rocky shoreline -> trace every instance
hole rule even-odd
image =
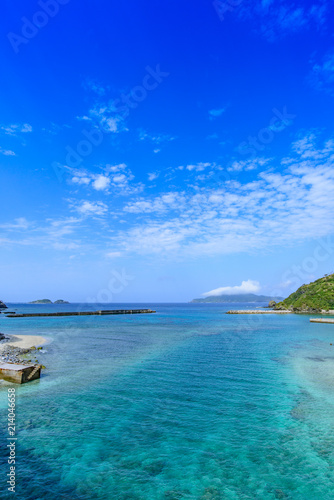
[[[13,340],[13,338],[6,337],[4,334],[0,333],[0,347],[2,348],[0,351],[0,363],[10,363],[28,365],[39,363],[36,357],[36,351],[43,349],[34,347],[30,348],[23,348],[17,347],[10,345],[5,344]]]

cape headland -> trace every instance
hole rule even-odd
[[[267,302],[274,301],[275,303],[278,301],[282,301],[284,297],[273,297],[262,295],[258,295],[250,293],[246,294],[236,294],[226,295],[228,294],[214,296],[210,296],[205,298],[201,298],[193,299],[190,303],[239,303],[246,302],[250,303]]]
[[[308,284],[304,284],[293,293],[281,302],[270,304],[274,311],[287,310],[298,313],[317,313],[334,314],[334,275],[333,273]]]

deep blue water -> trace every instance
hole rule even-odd
[[[40,380],[16,388],[17,400],[17,494],[6,493],[7,454],[6,407],[7,389],[14,385],[2,382],[0,386],[1,408],[1,498],[17,498],[21,500],[82,499],[148,500],[289,499],[297,500],[334,499],[334,345],[334,325],[311,324],[307,315],[238,316],[223,314],[230,308],[245,308],[245,304],[111,304],[104,308],[151,307],[158,311],[152,315],[9,319],[0,314],[0,331],[13,334],[30,334],[46,336],[51,340],[38,357],[46,367]],[[26,311],[93,309],[98,307],[73,305],[64,306],[9,305],[11,310]]]

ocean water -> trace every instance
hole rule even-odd
[[[104,308],[149,307],[157,310],[157,314],[125,316],[8,319],[0,314],[0,331],[4,333],[43,335],[50,341],[39,355],[39,361],[46,366],[41,379],[22,386],[16,385],[17,415],[16,494],[7,492],[7,389],[14,386],[5,382],[0,383],[1,499],[38,500],[64,499],[73,500],[183,500],[258,499],[329,500],[334,498],[334,345],[334,325],[311,324],[307,315],[236,316],[224,314],[232,304],[111,304]],[[27,306],[10,304],[10,310],[29,311],[96,309],[96,305]],[[244,304],[232,308],[245,308]]]

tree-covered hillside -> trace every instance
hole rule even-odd
[[[289,309],[297,312],[300,311],[311,312],[325,310],[334,310],[334,274],[327,275],[309,284],[303,285],[295,292],[281,302],[277,303],[274,307],[274,309]]]

